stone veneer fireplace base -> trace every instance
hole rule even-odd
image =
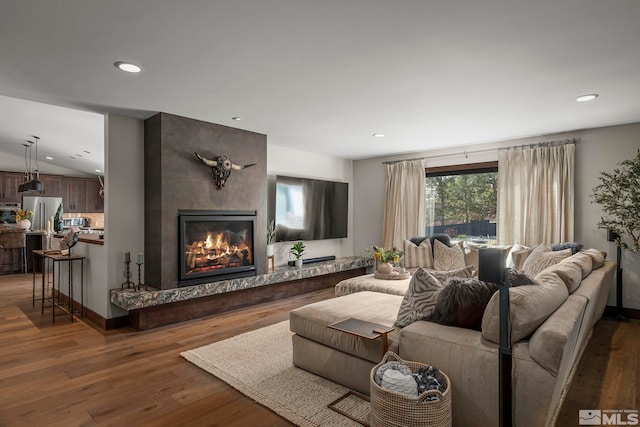
[[[284,266],[276,268],[275,272],[248,278],[235,279],[167,290],[138,291],[111,289],[111,302],[129,312],[129,324],[139,330],[144,330],[232,310],[264,302],[271,301],[321,289],[332,287],[342,280],[364,274],[373,264],[372,260],[359,257],[349,257],[330,261],[307,265],[300,268]]]

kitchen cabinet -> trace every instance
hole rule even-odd
[[[63,197],[63,180],[62,176],[54,175],[40,175],[40,180],[43,184],[43,190],[41,193],[42,196],[51,197]]]
[[[22,173],[10,172],[0,172],[0,202],[21,202],[21,193],[18,193],[18,186],[22,183],[23,175]]]
[[[86,179],[85,184],[85,213],[104,213],[104,200],[99,194],[101,187],[100,183],[98,179]]]
[[[63,204],[65,213],[77,213],[84,212],[85,204],[85,183],[86,179],[65,177],[63,180],[63,186],[64,190],[63,195]]]

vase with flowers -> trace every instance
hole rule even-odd
[[[21,209],[17,211],[15,216],[16,220],[17,227],[25,230],[29,230],[31,226],[31,221],[33,218],[33,211],[30,209]]]
[[[390,249],[385,249],[374,245],[373,250],[374,256],[377,262],[377,266],[376,271],[382,274],[390,274],[393,272],[394,264],[398,264],[403,256],[403,252],[398,250],[395,246]]]

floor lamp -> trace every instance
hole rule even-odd
[[[510,284],[507,276],[506,259],[507,251],[493,248],[484,248],[479,250],[478,278],[482,281],[500,284],[499,292],[500,308],[499,373],[499,427],[511,427],[513,418],[512,411],[512,351],[509,330],[509,292]]]
[[[616,272],[616,313],[615,320],[624,321],[628,320],[624,314],[623,299],[623,287],[622,274],[623,270],[621,266],[621,247],[617,243],[620,238],[620,235],[611,229],[607,229],[607,240],[610,242],[616,242],[616,261],[617,265]]]

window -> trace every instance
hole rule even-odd
[[[498,170],[496,162],[488,162],[465,165],[451,166],[439,168],[428,168],[426,172],[427,230],[427,236],[436,233],[445,233],[454,238],[461,240],[482,241],[494,241],[496,237],[496,227]]]

